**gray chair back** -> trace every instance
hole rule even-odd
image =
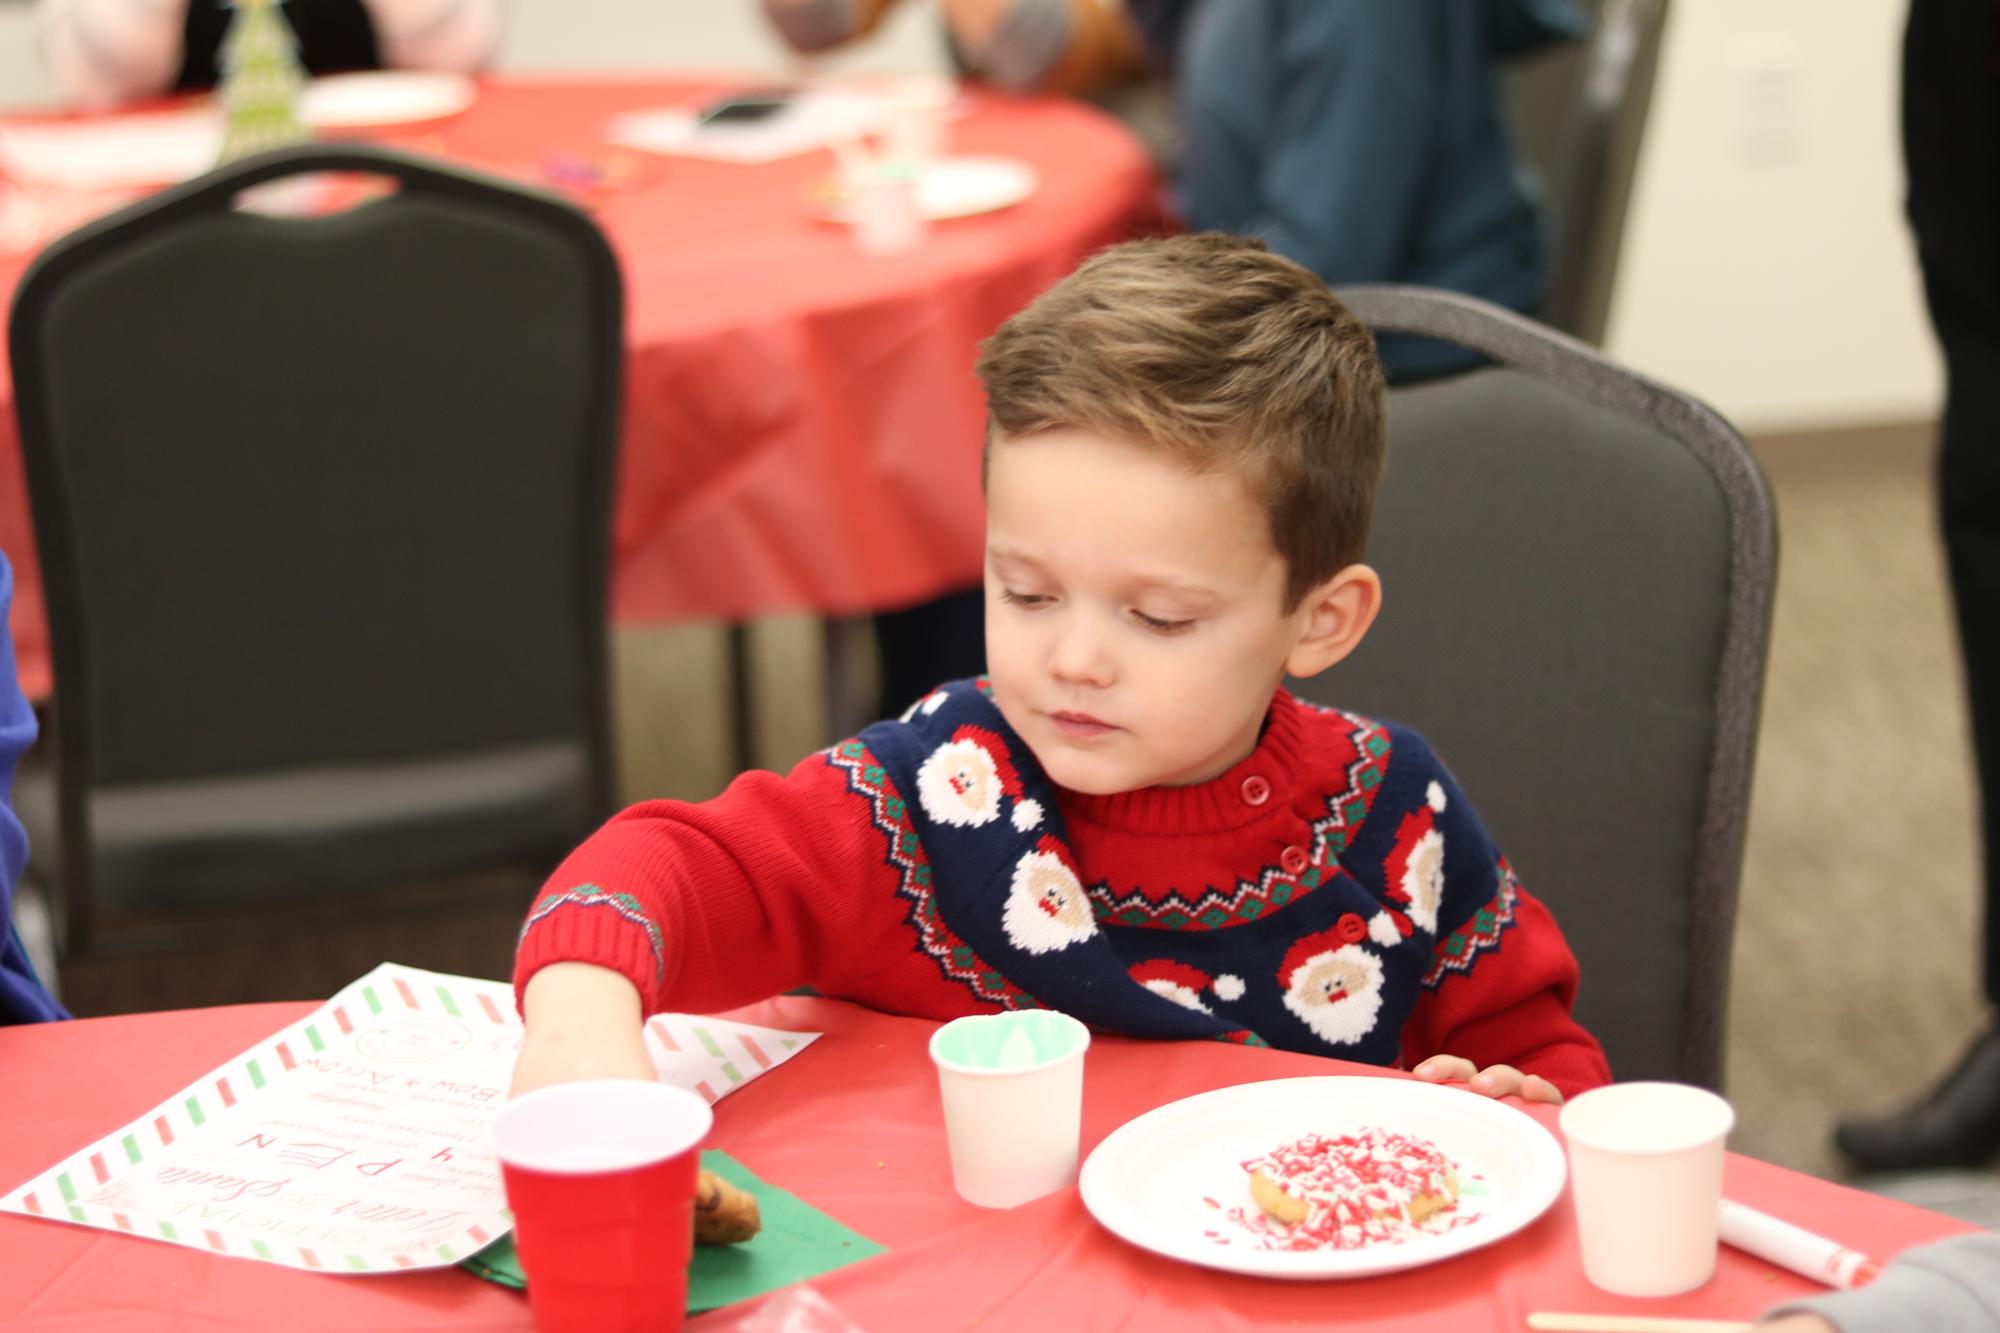
[[[1468,791],[1528,890],[1549,904],[1582,965],[1577,1016],[1605,1045],[1614,1075],[1718,1085],[1730,947],[1774,579],[1776,526],[1764,478],[1737,432],[1703,404],[1614,365],[1575,341],[1473,298],[1415,288],[1369,287],[1339,293],[1371,329],[1429,335],[1479,351],[1494,364],[1461,375],[1390,392],[1388,464],[1367,557],[1385,580],[1385,612],[1351,659],[1294,688],[1305,697],[1404,722],[1424,733]]]
[[[1587,43],[1558,47],[1509,69],[1504,77],[1507,105],[1517,144],[1538,172],[1551,205],[1553,245],[1548,294],[1541,313],[1547,323],[1592,343],[1601,342],[1637,156],[1649,105],[1667,7],[1666,0],[1586,0],[1594,22]]]
[[[172,853],[175,821],[202,825],[192,836],[229,895],[228,850],[304,833],[324,836],[295,867],[326,889],[404,869],[440,870],[439,847],[466,864],[523,845],[557,853],[601,819],[613,799],[605,650],[609,520],[621,374],[621,287],[614,258],[596,226],[562,200],[383,149],[307,145],[247,159],[128,207],[49,246],[20,283],[11,317],[11,355],[52,640],[64,895],[75,932],[91,903],[93,821],[124,820],[125,853],[145,863],[148,837]],[[245,188],[330,170],[388,178],[394,192],[325,217],[273,216],[235,206]],[[370,839],[370,828],[423,799],[439,800],[436,821]],[[220,803],[243,803],[235,839]]]

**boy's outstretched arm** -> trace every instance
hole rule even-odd
[[[834,987],[863,975],[888,951],[910,952],[891,937],[903,925],[892,881],[884,888],[883,835],[870,824],[866,806],[845,791],[845,773],[813,754],[786,776],[760,772],[743,775],[722,795],[708,802],[654,801],[631,807],[608,822],[567,857],[545,884],[528,915],[516,955],[515,984],[527,1031],[516,1069],[514,1091],[587,1077],[651,1077],[641,1031],[645,1016],[662,1011],[708,1012],[754,1001],[809,982]]]
[[[589,963],[561,962],[541,968],[528,983],[521,998],[526,1033],[514,1072],[510,1096],[517,1096],[544,1086],[592,1078],[654,1078],[654,1070],[642,1037],[643,1017],[637,988],[619,972]]]

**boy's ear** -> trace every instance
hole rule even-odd
[[[1357,563],[1343,568],[1308,593],[1299,608],[1304,617],[1299,638],[1285,661],[1286,672],[1295,677],[1311,677],[1347,657],[1366,635],[1380,609],[1383,589],[1379,575],[1369,566]]]

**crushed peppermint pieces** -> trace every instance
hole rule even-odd
[[[1460,1207],[1461,1168],[1428,1140],[1373,1127],[1338,1137],[1308,1135],[1241,1164],[1247,1173],[1260,1174],[1307,1207],[1304,1218],[1288,1224],[1257,1205],[1229,1209],[1226,1215],[1254,1237],[1262,1249],[1283,1251],[1352,1250],[1447,1232],[1477,1219],[1475,1210]]]

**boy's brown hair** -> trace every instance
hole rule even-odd
[[[989,400],[988,452],[997,437],[1020,438],[1055,429],[1080,429],[1168,453],[1199,472],[1223,466],[1237,472],[1267,516],[1272,544],[1288,564],[1286,610],[1295,609],[1308,590],[1363,555],[1386,443],[1384,379],[1371,334],[1316,275],[1251,239],[1206,233],[1125,243],[1098,253],[1001,327],[983,346],[976,368]]]

